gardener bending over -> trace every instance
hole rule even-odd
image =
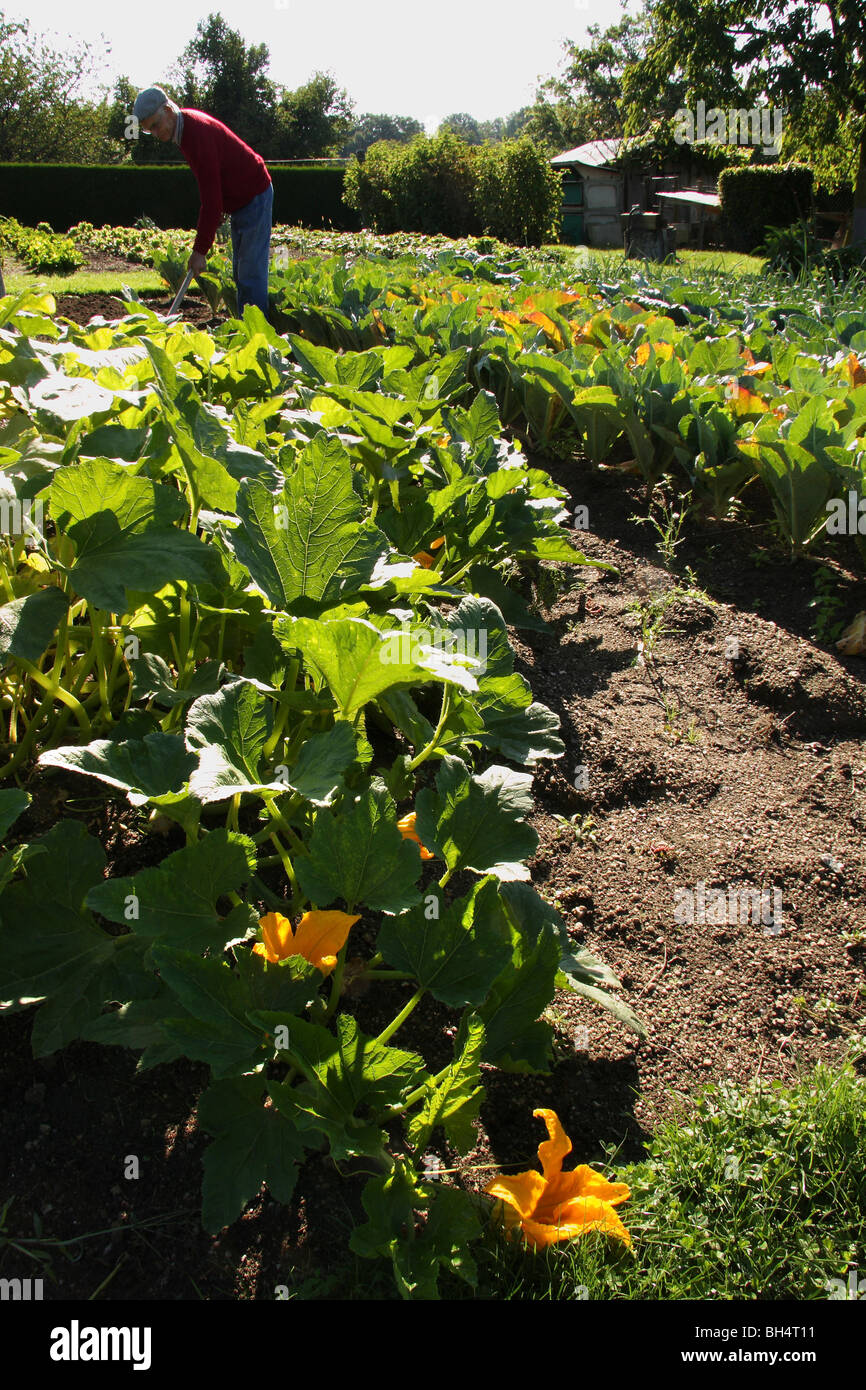
[[[132,110],[143,131],[165,143],[174,140],[193,172],[199,187],[201,206],[195,242],[187,267],[197,275],[202,272],[223,216],[229,213],[233,252],[233,273],[238,295],[238,311],[241,315],[246,304],[255,304],[267,316],[269,252],[272,220],[273,186],[264,160],[219,120],[196,109],[180,109],[160,87],[151,87],[138,94]]]

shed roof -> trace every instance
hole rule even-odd
[[[607,138],[586,143],[565,152],[551,159],[551,164],[555,166],[564,166],[578,164],[593,168],[603,167],[615,157],[622,143],[621,138]]]
[[[665,198],[680,202],[720,209],[721,205],[720,196],[716,194],[690,190],[675,190],[673,191],[660,191],[656,196],[660,199]]]

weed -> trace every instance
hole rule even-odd
[[[845,602],[838,591],[838,577],[828,566],[820,566],[815,570],[814,581],[815,597],[809,602],[809,607],[812,612],[812,634],[817,642],[824,643],[834,641],[839,637],[844,625],[843,613],[845,608]]]

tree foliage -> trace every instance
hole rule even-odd
[[[788,144],[782,152],[819,157],[833,142],[860,153],[849,162],[858,166],[855,206],[863,211],[855,220],[855,235],[866,236],[866,7],[858,0],[678,0],[648,0],[649,30],[644,55],[626,67],[623,76],[623,103],[629,130],[639,129],[648,111],[674,91],[681,92],[683,105],[692,106],[701,98],[709,105],[745,107],[764,102],[784,108],[788,121]]]
[[[284,158],[314,158],[338,154],[348,135],[353,122],[353,106],[346,91],[338,87],[335,79],[329,74],[317,71],[307,83],[295,90],[282,92],[276,112],[275,154]]]
[[[423,127],[419,121],[411,117],[369,113],[365,113],[358,117],[340,151],[343,156],[362,154],[374,143],[381,140],[393,141],[399,143],[407,143],[416,136],[423,133]]]
[[[73,160],[87,163],[110,159],[111,144],[108,138],[108,105],[83,100],[81,90],[85,78],[91,79],[101,66],[97,49],[88,43],[68,44],[59,50],[32,32],[29,21],[10,20],[0,11],[0,161],[39,162]]]
[[[206,20],[199,22],[195,34],[181,54],[177,66],[180,104],[207,112],[221,120],[257,150],[269,146],[274,134],[277,93],[275,85],[268,75],[269,51],[265,44],[246,44],[241,34],[231,29],[220,14],[210,14]]]

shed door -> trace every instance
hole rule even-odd
[[[564,242],[570,244],[581,244],[585,243],[584,215],[585,191],[582,176],[569,171],[563,177],[563,196],[561,237]]]

